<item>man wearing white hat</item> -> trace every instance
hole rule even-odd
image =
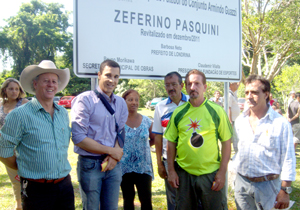
[[[70,176],[71,167],[67,158],[67,154],[70,138],[69,120],[67,111],[53,102],[54,95],[65,88],[69,81],[70,75],[69,69],[57,69],[54,63],[48,60],[44,60],[38,65],[32,65],[25,68],[21,73],[20,82],[25,91],[35,95],[36,97],[26,104],[12,111],[7,115],[5,123],[0,133],[0,160],[7,166],[18,170],[18,174],[21,178],[21,187],[22,205],[24,210],[44,209],[74,209],[74,194]],[[16,156],[14,156],[14,148],[16,148]]]

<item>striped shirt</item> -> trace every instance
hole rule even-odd
[[[31,101],[20,107],[15,109],[8,114],[4,125],[1,130],[0,145],[0,156],[4,158],[10,157],[14,155],[14,149],[16,146],[16,153],[18,168],[18,175],[25,178],[36,179],[57,179],[67,176],[71,170],[71,167],[67,159],[68,155],[67,153],[70,139],[70,133],[68,113],[64,108],[54,103],[54,111],[53,120],[49,113],[46,111],[35,97]]]
[[[181,94],[181,100],[178,105],[172,101],[170,97],[158,103],[155,108],[154,116],[154,120],[152,130],[153,133],[161,135],[164,133],[171,117],[175,109],[188,101],[188,97],[182,93]],[[163,138],[162,156],[166,159],[167,159],[167,139]]]
[[[269,106],[268,111],[264,117],[260,119],[256,127],[255,133],[254,134],[249,122],[249,109],[245,111],[239,116],[235,122],[235,126],[238,140],[238,150],[236,162],[237,166],[237,172],[244,176],[251,177],[259,177],[271,174],[281,174],[281,180],[290,181],[295,181],[295,155],[293,143],[293,137],[291,125],[286,119],[276,112]]]

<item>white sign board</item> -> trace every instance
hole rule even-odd
[[[104,59],[113,59],[121,65],[121,78],[154,79],[162,79],[168,72],[177,71],[183,76],[191,69],[197,69],[203,71],[209,80],[228,81],[239,81],[241,77],[241,27],[240,0],[211,0],[207,1],[187,0],[74,0],[74,71],[77,76],[84,77],[96,77],[101,63]]]

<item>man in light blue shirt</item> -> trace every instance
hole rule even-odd
[[[15,109],[7,115],[5,123],[1,130],[0,145],[0,160],[7,166],[18,170],[18,174],[21,179],[21,193],[23,209],[37,210],[40,209],[64,209],[71,210],[75,209],[74,204],[74,194],[70,176],[71,167],[67,159],[68,153],[67,154],[70,138],[70,133],[68,113],[64,108],[57,105],[53,100],[56,93],[64,89],[68,83],[70,75],[69,69],[57,69],[55,65],[52,61],[44,60],[38,65],[32,65],[25,68],[22,72],[20,79],[21,84],[26,92],[36,95],[31,101]],[[14,147],[16,154],[14,156]]]
[[[235,183],[235,199],[238,210],[243,209],[251,210],[258,209],[270,209],[274,207],[277,209],[286,209],[289,205],[289,195],[292,191],[291,186],[291,182],[295,180],[295,165],[295,154],[293,144],[293,137],[291,125],[286,119],[272,109],[269,104],[270,85],[269,81],[262,77],[257,75],[250,75],[246,80],[245,96],[247,104],[249,108],[242,113],[237,119],[235,124],[238,140],[238,151],[236,159],[237,171],[237,175]]]

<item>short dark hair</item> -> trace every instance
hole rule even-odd
[[[189,76],[193,74],[197,74],[202,76],[202,82],[204,86],[206,83],[206,77],[204,73],[203,72],[196,69],[193,69],[191,70],[186,74],[185,79],[185,83],[187,86],[187,83]]]
[[[136,92],[140,98],[139,92],[138,94],[138,91],[131,89],[129,89],[123,93],[122,96],[123,99],[126,100],[126,97],[130,94],[134,92]]]
[[[262,84],[263,85],[262,90],[264,92],[268,92],[270,93],[271,88],[270,86],[270,82],[266,79],[263,77],[259,75],[251,75],[247,77],[245,81],[245,84],[249,84],[256,81],[260,81]],[[266,103],[269,103],[269,94],[267,98],[266,101]]]
[[[221,92],[217,90],[214,92],[215,95],[218,91],[219,93]]]
[[[178,79],[179,84],[182,84],[182,77],[178,72],[174,71],[175,72],[171,72],[167,74],[164,78],[165,81],[167,77],[171,77],[175,75],[179,78]]]
[[[105,60],[101,63],[100,68],[100,70],[99,70],[102,75],[102,73],[103,71],[106,66],[114,68],[119,68],[119,73],[121,73],[121,69],[119,64],[116,62],[112,60],[108,59],[106,60]]]
[[[296,98],[300,97],[300,92],[297,92],[295,95]]]

